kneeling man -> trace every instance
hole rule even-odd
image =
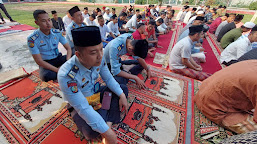
[[[58,80],[65,99],[69,104],[68,109],[72,117],[78,128],[88,140],[96,137],[101,134],[105,139],[107,144],[113,144],[118,142],[115,134],[111,128],[112,124],[120,122],[120,111],[122,107],[127,111],[128,106],[126,97],[128,93],[127,87],[124,85],[119,85],[110,73],[103,57],[103,47],[99,28],[95,26],[90,26],[86,27],[82,27],[72,30],[72,35],[76,51],[74,56],[61,67],[58,73]],[[97,80],[100,74],[101,77],[106,84],[106,87],[101,87]]]
[[[248,61],[239,62],[217,72],[202,83],[200,88],[194,100],[199,110],[208,118],[215,123],[228,129],[239,134],[244,133],[251,131],[257,130],[257,107],[256,102],[257,94],[256,90],[257,84],[257,77],[256,73],[257,69],[257,60],[246,60]]]

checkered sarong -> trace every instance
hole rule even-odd
[[[204,72],[200,71],[198,71],[188,68],[184,68],[186,69],[173,69],[172,71],[178,74],[189,77],[195,79],[202,81],[209,77],[210,76],[212,75],[209,73]]]
[[[256,131],[257,129],[257,123],[253,120],[253,116],[251,115],[249,115],[247,119],[237,124],[230,126],[226,126],[226,128],[234,132],[239,134],[246,133],[252,131]]]

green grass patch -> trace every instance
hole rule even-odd
[[[5,4],[5,6],[8,12],[14,20],[18,21],[20,23],[29,25],[37,28],[37,26],[34,22],[33,13],[34,10],[38,9],[42,9],[46,10],[49,14],[50,17],[52,17],[51,14],[51,10],[57,10],[59,17],[62,17],[66,15],[67,10],[71,8],[71,7],[75,5],[68,4],[46,3],[22,3],[18,4]],[[92,5],[87,5],[82,3],[78,5],[81,10],[83,10],[83,8],[87,6],[89,8],[89,12],[90,12],[97,7],[102,8],[102,6]],[[242,22],[244,23],[250,21],[252,17],[252,15],[245,15],[243,20]],[[116,12],[118,15],[122,8],[122,6],[120,7],[114,7],[116,8]],[[256,25],[257,23],[257,18],[255,21]],[[2,15],[6,18],[6,17],[3,13]],[[178,11],[175,12],[178,13]]]

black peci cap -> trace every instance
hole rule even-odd
[[[90,46],[94,46],[100,44],[102,42],[100,32],[99,27],[95,26],[84,26],[86,27],[82,27],[74,29],[70,32],[72,32],[73,41],[75,46],[84,47]]]
[[[79,6],[76,6],[72,7],[69,11],[70,15],[73,16],[74,14],[75,13],[81,10],[77,7]]]

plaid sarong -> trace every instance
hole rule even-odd
[[[249,115],[247,119],[237,124],[230,126],[226,126],[226,128],[234,132],[239,134],[243,133],[247,133],[248,132],[257,130],[257,123],[253,120],[253,116],[251,115]]]
[[[202,81],[206,79],[207,78],[212,75],[212,74],[200,71],[198,71],[188,68],[184,68],[186,69],[173,69],[172,71],[178,74],[189,77],[195,79]]]

